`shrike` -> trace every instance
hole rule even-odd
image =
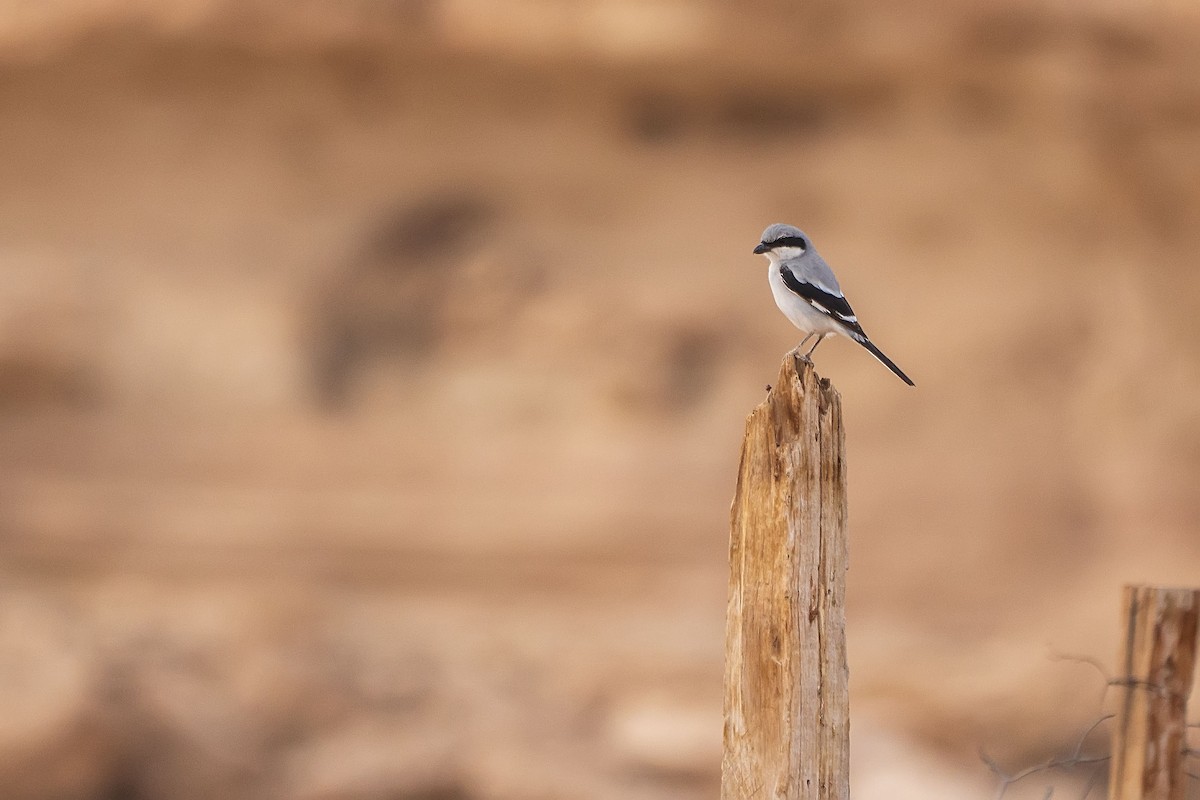
[[[807,235],[794,226],[778,223],[768,226],[753,253],[764,255],[770,263],[769,281],[776,304],[792,323],[807,334],[798,347],[814,336],[816,340],[804,357],[809,358],[825,337],[834,334],[845,336],[860,344],[908,385],[916,385],[892,361],[869,340],[842,291],[831,269],[812,245]]]

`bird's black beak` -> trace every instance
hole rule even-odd
[[[764,254],[770,249],[768,245],[760,242],[754,249],[753,252],[755,254]]]

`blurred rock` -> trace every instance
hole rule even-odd
[[[396,721],[373,715],[350,723],[340,728],[324,732],[295,747],[286,755],[280,784],[273,791],[275,796],[305,800],[383,800],[400,797],[416,800],[466,800],[471,796],[463,785],[459,765],[462,745],[451,728],[436,725],[433,719],[418,724],[411,720]]]
[[[728,357],[726,339],[718,329],[719,323],[697,322],[690,323],[661,323],[657,326],[648,325],[635,336],[614,335],[612,345],[624,350],[624,357],[614,364],[610,396],[618,408],[633,415],[663,418],[682,415],[697,408],[710,398],[721,380]],[[659,327],[647,338],[645,328]]]
[[[851,785],[854,797],[864,800],[960,800],[964,798],[988,796],[994,784],[984,770],[969,770],[942,758],[905,736],[875,725],[873,720],[865,715],[855,718],[852,724],[851,751]]]
[[[96,404],[101,396],[100,344],[96,336],[101,327],[103,296],[90,287],[84,270],[61,262],[52,252],[38,252],[0,251],[0,269],[5,275],[7,290],[0,293],[0,410],[52,407],[83,408]]]
[[[314,390],[319,405],[326,410],[343,410],[354,403],[355,386],[369,371],[388,368],[414,374],[432,354],[446,331],[445,309],[462,290],[458,284],[465,264],[496,227],[498,208],[474,193],[452,193],[422,198],[384,220],[359,255],[321,287],[314,298],[308,326]]]
[[[664,687],[639,694],[622,694],[615,701],[609,714],[607,735],[616,754],[635,773],[648,772],[676,782],[711,783],[719,773],[722,753],[721,729],[722,721],[719,711],[707,697],[688,697],[686,693]]]
[[[7,588],[0,590],[0,720],[0,782],[4,797],[14,800],[50,800],[54,798],[98,796],[110,782],[117,756],[103,719],[98,701],[97,660],[80,614],[46,595]]]

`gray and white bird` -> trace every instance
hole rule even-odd
[[[807,334],[797,347],[815,336],[816,340],[804,357],[809,359],[824,337],[835,334],[844,336],[860,344],[908,385],[915,385],[904,372],[870,341],[845,297],[832,270],[812,245],[807,235],[794,226],[777,223],[766,228],[753,252],[764,255],[770,263],[769,281],[776,304],[792,323]]]

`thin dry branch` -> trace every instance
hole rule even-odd
[[[985,764],[1001,781],[993,800],[1002,800],[1010,787],[1017,782],[1036,774],[1053,770],[1066,770],[1081,766],[1105,763],[1110,759],[1110,755],[1083,755],[1083,749],[1089,736],[1101,725],[1116,715],[1106,714],[1094,721],[1078,738],[1069,755],[1061,758],[1053,758],[1010,774],[1003,770],[996,761],[981,750],[980,757]],[[1097,779],[1097,775],[1094,771],[1088,782],[1083,798],[1087,798]],[[1047,798],[1053,795],[1053,787],[1047,787]]]

